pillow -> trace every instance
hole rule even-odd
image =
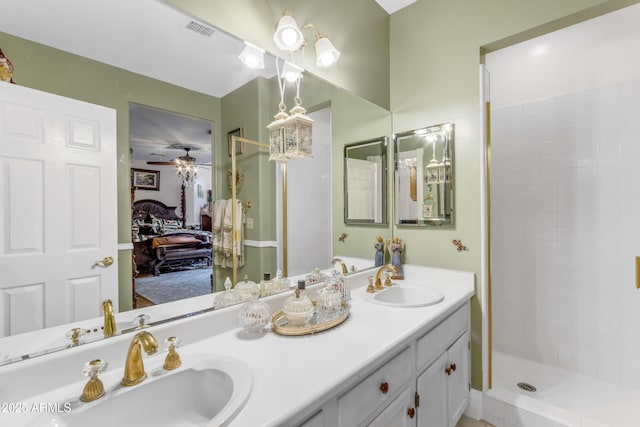
[[[162,227],[163,233],[170,231],[178,230],[182,229],[182,221],[180,220],[173,220],[165,219],[164,221],[163,219]]]

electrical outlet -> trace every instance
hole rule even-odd
[[[246,218],[246,223],[247,229],[253,229],[254,227],[254,222],[253,218]]]

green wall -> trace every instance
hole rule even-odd
[[[214,141],[220,141],[221,104],[220,99],[191,91],[101,63],[8,35],[0,32],[0,44],[6,56],[10,58],[15,68],[14,81],[21,85],[116,109],[117,128],[118,178],[118,243],[131,243],[130,218],[130,208],[131,204],[129,174],[129,103],[133,102],[210,120],[214,123]],[[131,250],[119,251],[120,311],[131,309]],[[220,156],[222,148],[220,144],[214,144],[214,156]],[[226,144],[223,152],[226,157]]]

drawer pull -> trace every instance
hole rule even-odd
[[[456,364],[454,363],[452,363],[450,367],[451,367],[452,371],[456,371]]]
[[[446,367],[448,368],[445,368],[445,371],[448,376],[450,376],[452,372],[452,369],[450,367]]]
[[[381,383],[379,388],[382,393],[382,394],[386,394],[388,392],[389,388],[389,384],[386,382],[382,382],[384,383]]]
[[[408,408],[407,415],[408,413],[409,418],[413,419],[415,415],[415,409],[413,408]]]

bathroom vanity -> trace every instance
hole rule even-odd
[[[441,293],[444,298],[435,304],[418,307],[380,304],[365,297],[368,279],[375,271],[365,271],[348,276],[346,280],[351,287],[351,310],[349,318],[339,326],[314,335],[284,336],[270,332],[258,334],[247,333],[238,326],[238,305],[146,328],[160,343],[170,336],[180,336],[183,345],[177,349],[183,360],[182,367],[164,373],[161,368],[166,354],[142,355],[148,379],[132,388],[119,386],[131,333],[90,344],[0,367],[0,402],[9,402],[27,409],[39,408],[35,404],[47,403],[50,407],[21,414],[6,410],[0,413],[0,425],[39,425],[44,420],[70,426],[91,419],[91,425],[112,425],[113,417],[90,418],[108,405],[118,413],[151,412],[176,404],[172,412],[184,414],[184,425],[290,426],[454,426],[468,404],[469,390],[469,301],[474,291],[473,273],[406,265],[405,270],[406,281],[396,281],[396,287],[427,286]],[[229,376],[229,381],[238,381],[238,393],[249,390],[243,397],[227,391],[234,406],[223,410],[226,421],[179,397],[184,391],[184,385],[174,386],[187,378],[184,371],[200,372],[198,366],[216,366],[217,359],[251,374],[250,378]],[[80,402],[79,398],[86,380],[80,375],[83,364],[97,358],[107,361],[110,368],[101,376],[106,396],[90,403]],[[281,307],[289,292],[264,298],[273,311]]]

